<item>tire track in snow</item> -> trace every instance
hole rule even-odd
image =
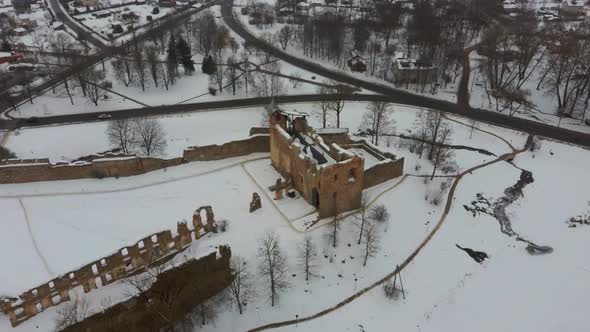
[[[41,251],[35,239],[26,208],[21,198],[18,199],[18,200],[24,215],[27,228],[31,241],[36,252],[40,259],[43,264],[44,268],[49,275],[53,277],[55,275],[54,274],[45,258],[41,252]]]

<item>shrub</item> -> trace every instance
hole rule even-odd
[[[11,151],[9,149],[2,146],[0,146],[0,160],[8,159],[12,158],[16,158],[16,155]]]
[[[215,87],[211,87],[211,85],[208,89],[208,90],[210,94],[210,95],[215,96],[217,92],[216,88]]]
[[[394,300],[398,299],[401,293],[401,289],[395,285],[391,279],[383,284],[383,288],[385,296],[389,299],[393,299]]]
[[[93,170],[92,173],[93,177],[97,178],[98,179],[102,179],[106,177],[106,174],[104,172],[97,170]]]
[[[152,15],[153,14],[155,15],[160,13],[159,7],[154,7],[152,11]]]
[[[113,34],[118,34],[123,33],[123,29],[121,25],[117,24],[115,25],[113,25]]]

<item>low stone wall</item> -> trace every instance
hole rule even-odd
[[[136,332],[159,331],[170,327],[170,322],[179,322],[199,304],[218,293],[228,286],[232,279],[232,273],[230,267],[231,249],[226,246],[219,246],[218,253],[214,252],[199,259],[194,259],[159,275],[157,280],[145,294],[145,296],[137,296],[94,315],[78,323],[63,330],[63,332],[93,332],[116,331]],[[168,302],[168,298],[174,301]]]
[[[197,240],[206,233],[217,231],[213,212],[211,206],[204,206],[193,212],[192,229],[185,222],[178,223],[175,237],[171,231],[167,230],[149,235],[145,237],[131,246],[120,248],[113,254],[90,263],[74,271],[68,272],[44,284],[24,292],[16,299],[7,299],[0,302],[0,310],[8,316],[12,326],[16,326],[48,308],[70,300],[70,293],[74,287],[81,286],[86,293],[144,270],[146,266],[159,263],[174,256],[186,248],[193,240]],[[203,224],[201,217],[201,211],[205,211],[207,221]]]
[[[48,159],[7,160],[0,163],[0,184],[82,179],[87,178],[120,177],[133,176],[193,161],[207,161],[216,160],[247,155],[253,153],[270,152],[270,142],[268,133],[251,136],[247,139],[229,142],[222,145],[212,145],[187,148],[183,153],[183,157],[171,159],[164,159],[149,157],[143,157],[119,155],[115,157],[98,156],[90,158],[90,160],[80,160],[70,163],[51,164]]]
[[[191,147],[184,150],[183,157],[185,161],[202,161],[217,160],[247,155],[253,153],[270,152],[270,137],[268,133],[251,136],[247,139],[243,140],[229,142],[222,145],[212,145]]]
[[[149,157],[142,158],[134,156],[98,159],[87,162],[82,162],[67,164],[51,164],[47,159],[37,160],[20,160],[14,161],[10,160],[0,164],[0,183],[19,183],[43,181],[67,180],[89,178],[118,177],[123,177],[137,175],[156,170],[172,166],[180,165],[184,162],[182,158],[168,159],[151,158]]]
[[[363,189],[366,189],[387,181],[398,177],[403,174],[404,162],[404,157],[396,160],[391,160],[389,159],[381,162],[381,163],[374,165],[370,168],[365,170],[364,177],[364,182]]]

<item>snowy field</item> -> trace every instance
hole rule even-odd
[[[137,27],[142,26],[148,23],[147,16],[152,16],[153,21],[161,18],[173,12],[175,8],[169,8],[161,7],[158,14],[153,14],[152,11],[154,6],[146,4],[139,5],[135,4],[130,4],[126,6],[110,9],[106,9],[103,11],[114,13],[108,17],[97,17],[92,14],[96,13],[86,13],[74,16],[83,24],[92,30],[101,35],[105,38],[113,32],[112,24],[118,24],[122,26],[124,31],[126,32],[128,27],[133,25]],[[126,22],[117,18],[119,15],[133,13],[137,15],[137,20]],[[113,34],[113,38],[117,38],[118,34]]]
[[[188,218],[196,207],[211,203],[217,218],[230,220],[228,231],[209,236],[194,243],[188,255],[203,254],[219,244],[229,244],[234,254],[244,258],[252,272],[256,271],[256,242],[267,231],[275,231],[289,260],[291,288],[281,296],[278,306],[271,308],[264,297],[265,283],[259,279],[255,282],[260,296],[248,305],[242,317],[233,309],[224,309],[216,323],[198,331],[240,331],[270,322],[309,315],[333,305],[383,277],[409,256],[434,227],[443,214],[443,204],[435,206],[423,199],[427,186],[422,179],[411,176],[390,181],[365,191],[371,202],[385,204],[392,214],[389,224],[381,226],[381,252],[362,267],[362,247],[357,245],[358,233],[353,217],[343,220],[336,251],[326,240],[330,225],[309,232],[319,249],[319,275],[307,284],[296,264],[296,249],[304,235],[292,228],[282,211],[295,218],[297,208],[286,206],[278,209],[265,195],[261,195],[263,209],[249,215],[248,204],[252,193],[268,182],[268,154],[257,154],[246,157],[213,162],[198,162],[129,178],[51,182],[0,186],[0,207],[11,216],[1,221],[15,231],[4,239],[6,247],[19,249],[23,256],[3,256],[1,264],[12,268],[3,270],[0,293],[10,294],[104,255],[151,232],[174,227],[177,221]],[[379,286],[341,309],[316,320],[283,329],[313,331],[385,331],[393,325],[403,331],[581,331],[588,324],[584,304],[590,293],[587,282],[590,265],[576,255],[588,251],[588,227],[568,228],[565,219],[588,209],[590,186],[581,184],[590,160],[590,151],[544,140],[539,151],[523,153],[515,159],[515,165],[532,171],[535,181],[524,189],[524,196],[508,209],[514,230],[536,243],[551,245],[556,252],[543,256],[529,256],[524,249],[525,244],[501,233],[497,221],[487,215],[473,216],[461,207],[481,192],[490,197],[500,197],[504,189],[514,184],[520,175],[520,170],[504,161],[485,167],[465,176],[460,182],[449,214],[439,231],[402,273],[406,295],[406,300],[388,301]],[[39,331],[50,331],[57,306],[18,326],[14,331],[28,331],[39,325]],[[118,284],[87,296],[94,311],[106,291],[113,301],[124,299],[124,285]],[[482,132],[476,146],[506,152],[511,149],[499,139]],[[454,244],[486,252],[491,257],[480,266]],[[486,128],[510,139],[516,148],[522,147],[524,138],[504,129]],[[7,318],[1,317],[0,330],[9,329]],[[352,117],[346,117],[346,124],[359,123]],[[398,150],[397,154],[409,158],[409,152]],[[405,112],[399,110],[398,127]],[[467,163],[481,164],[475,157]],[[49,268],[43,268],[43,259]]]
[[[184,149],[189,146],[221,143],[233,140],[246,138],[251,127],[260,126],[264,110],[261,106],[251,108],[239,108],[206,112],[198,112],[158,117],[166,132],[168,145],[164,157],[172,158],[181,156]],[[107,122],[90,123],[30,128],[24,128],[8,136],[6,147],[13,151],[20,158],[49,158],[53,162],[74,160],[82,156],[104,151],[111,149],[105,133]],[[472,146],[484,149],[496,155],[511,152],[507,144],[494,135],[499,135],[514,146],[523,146],[526,135],[510,130],[477,123],[472,131],[469,123],[465,119],[450,123],[453,130],[451,144]],[[412,128],[420,109],[394,104],[393,118],[396,122],[396,133],[410,135]],[[341,126],[349,129],[353,134],[357,131],[368,103],[358,102],[346,103],[342,113]],[[394,137],[389,140],[389,148],[385,139],[382,139],[384,149],[406,159],[406,171],[415,172],[416,165],[427,167],[427,163],[412,154],[402,152],[398,146],[403,141]],[[455,153],[460,170],[490,160],[495,157],[458,149]],[[320,125],[319,119],[316,115],[318,105],[311,103],[280,105],[285,109],[298,111],[310,114],[309,119],[311,126],[316,127]],[[43,137],[52,137],[52,140],[44,140]],[[219,124],[223,124],[224,130],[220,130]]]

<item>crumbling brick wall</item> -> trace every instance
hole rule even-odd
[[[268,134],[259,134],[250,137],[244,140],[233,141],[220,145],[212,145],[193,147],[188,148],[184,150],[183,157],[185,161],[204,161],[225,159],[228,158],[242,156],[254,153],[260,153],[269,152],[269,138]]]
[[[223,290],[233,278],[230,267],[231,249],[226,246],[219,246],[218,251],[198,259],[190,260],[182,265],[169,270],[159,275],[157,280],[151,288],[146,293],[147,298],[155,297],[155,301],[164,294],[174,292],[174,308],[165,312],[171,316],[165,318],[176,322],[185,317],[194,307]],[[102,312],[89,317],[83,321],[67,328],[62,332],[90,332],[119,331],[134,332],[159,331],[166,325],[161,316],[155,314],[148,306],[144,297],[138,296],[116,305]]]
[[[365,170],[364,179],[364,184],[363,188],[366,189],[387,181],[398,177],[403,175],[404,161],[404,157],[396,160],[390,160],[374,165],[370,168]]]
[[[0,162],[0,184],[68,180],[88,178],[123,177],[138,175],[156,170],[174,166],[193,161],[205,161],[216,160],[247,155],[252,153],[269,152],[269,136],[262,134],[252,136],[246,139],[229,142],[221,145],[212,145],[188,148],[183,152],[183,157],[170,159],[164,159],[149,157],[126,156],[117,158],[96,158],[91,160],[65,164],[51,164],[48,159],[36,159],[12,160]]]
[[[73,288],[81,286],[86,294],[101,286],[105,286],[144,269],[147,265],[154,264],[165,259],[169,259],[186,248],[194,239],[196,240],[208,232],[216,232],[216,226],[213,211],[210,206],[202,206],[193,213],[192,228],[185,222],[177,223],[177,231],[175,236],[168,230],[152,234],[143,238],[133,245],[121,248],[111,255],[90,263],[76,270],[64,274],[44,284],[22,293],[18,299],[6,300],[0,303],[0,310],[7,315],[14,327],[48,308],[70,300],[70,292]],[[201,213],[204,209],[206,216],[206,221],[202,222]]]

